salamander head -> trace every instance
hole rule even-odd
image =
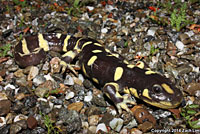
[[[175,108],[176,107],[181,103],[183,99],[183,95],[181,91],[172,84],[169,80],[162,76],[158,74],[152,74],[148,76],[147,75],[148,79],[146,79],[146,82],[143,82],[143,85],[145,85],[142,90],[139,90],[142,92],[140,92],[138,97],[147,103],[148,103],[154,106],[165,109],[171,108]]]

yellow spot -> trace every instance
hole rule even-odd
[[[164,105],[169,107],[173,105],[169,102],[161,101],[159,102]]]
[[[89,77],[86,71],[84,64],[82,64],[82,70],[85,75],[85,76]]]
[[[110,83],[106,83],[105,86],[109,85],[113,85],[115,88],[116,92],[120,91],[119,90],[119,85],[117,83],[111,82]]]
[[[109,49],[105,49],[106,52],[111,53]]]
[[[88,62],[87,65],[89,66],[93,64],[97,58],[97,56],[92,56]]]
[[[92,41],[87,41],[89,42],[84,43],[82,46],[81,50],[87,45],[92,43]]]
[[[69,35],[68,34],[64,41],[63,52],[66,52],[67,50],[68,40],[69,40],[71,36]]]
[[[177,103],[172,105],[170,102],[159,101],[161,102],[157,103],[159,102],[151,102],[148,100],[144,100],[146,99],[142,100],[145,101],[147,103],[160,108],[167,109],[171,108],[175,108],[181,103],[179,102]]]
[[[144,69],[144,62],[140,61],[139,60],[136,64],[136,66],[142,69]]]
[[[67,57],[67,56],[72,58],[73,60],[76,55],[77,54],[72,51],[69,51],[67,52],[63,55],[61,56],[63,57]]]
[[[22,50],[24,54],[30,54],[30,51],[28,49],[27,44],[25,39],[23,39],[22,42]]]
[[[92,78],[93,81],[98,84],[99,82],[96,78]]]
[[[48,51],[49,49],[48,41],[44,39],[42,34],[38,34],[39,44],[40,48],[43,48],[45,50],[43,51]]]
[[[156,72],[149,70],[145,72],[146,75],[155,74],[156,74]]]
[[[94,43],[94,45],[102,47],[102,45],[98,43]]]
[[[80,48],[78,47],[79,41],[83,38],[79,38],[81,39],[77,39],[79,40],[77,41],[75,46],[74,49],[75,50],[80,51]]]
[[[151,96],[150,98],[148,89],[144,89],[142,94],[145,98],[146,97],[151,100]]]
[[[62,34],[61,33],[57,33],[56,36],[58,38],[60,38]]]
[[[114,77],[114,81],[115,81],[119,80],[122,76],[123,72],[123,68],[121,67],[117,67],[115,71]]]
[[[128,64],[130,63],[126,60],[124,60],[122,61],[126,64]]]
[[[60,61],[60,65],[62,65],[66,67],[67,65],[68,64],[64,61]]]
[[[139,98],[139,96],[136,89],[135,88],[131,88],[129,89],[134,96],[138,98]]]
[[[165,91],[169,93],[170,94],[174,94],[174,92],[167,84],[163,84],[161,85],[165,90]]]
[[[117,58],[119,58],[119,54],[112,53],[106,56],[113,56]]]
[[[121,94],[117,91],[115,95],[117,97],[122,98]]]
[[[130,68],[134,68],[136,66],[132,64],[128,64],[127,67]]]
[[[130,90],[128,88],[124,88],[123,91],[124,93],[129,94],[130,94]]]
[[[96,53],[101,53],[103,51],[101,50],[94,50],[91,52]]]

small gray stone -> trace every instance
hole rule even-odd
[[[46,81],[47,80],[43,77],[45,76],[39,75],[37,75],[33,80],[33,84],[36,86],[38,86]]]
[[[39,87],[35,89],[35,94],[39,97],[44,97],[44,95],[46,95],[48,93],[49,89],[45,87]]]
[[[74,85],[74,81],[72,77],[69,75],[67,75],[64,81],[64,84],[67,85]]]

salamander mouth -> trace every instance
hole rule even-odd
[[[171,103],[173,102],[166,101],[154,102],[147,99],[143,99],[143,101],[151,105],[164,109],[176,108],[177,107],[181,104],[182,100],[175,102]]]

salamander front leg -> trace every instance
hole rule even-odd
[[[125,111],[130,112],[130,110],[127,105],[127,103],[129,103],[134,105],[137,104],[133,101],[127,99],[129,98],[126,96],[121,96],[119,92],[119,85],[117,83],[111,82],[109,83],[107,83],[103,88],[103,90],[107,97],[111,99],[115,104],[117,108],[119,113],[122,113],[122,109],[127,110]]]

